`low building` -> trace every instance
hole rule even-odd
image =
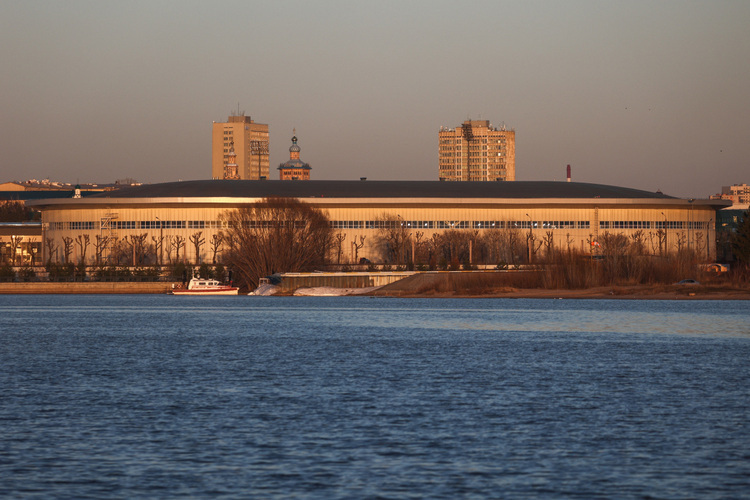
[[[41,222],[0,222],[0,264],[8,264],[14,266],[23,266],[27,265],[31,266],[43,264],[45,261],[41,259],[42,253],[42,226]]]
[[[36,200],[27,203],[42,212],[43,234],[45,258],[59,259],[64,244],[86,235],[90,244],[87,251],[81,246],[67,246],[66,258],[77,261],[84,252],[89,263],[105,258],[117,242],[123,242],[135,253],[135,244],[152,247],[164,263],[177,261],[210,262],[221,255],[224,245],[220,236],[227,228],[223,213],[271,197],[290,197],[313,205],[326,212],[339,243],[338,258],[339,263],[355,263],[364,258],[379,263],[385,259],[383,231],[401,227],[409,239],[406,251],[413,253],[418,244],[446,231],[457,230],[476,236],[491,234],[512,236],[528,241],[544,242],[551,247],[596,252],[600,241],[607,235],[620,234],[630,239],[639,239],[649,253],[662,254],[690,247],[708,260],[715,259],[716,209],[728,206],[729,202],[718,200],[685,200],[661,194],[614,186],[571,182],[516,182],[512,183],[413,181],[310,181],[306,182],[213,180],[177,182],[140,186],[80,198]],[[58,249],[54,255],[49,253],[49,247]]]

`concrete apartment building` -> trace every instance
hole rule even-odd
[[[441,127],[439,133],[439,174],[440,180],[453,181],[515,181],[515,131],[492,127],[489,121],[483,120],[467,120],[461,126],[454,128]]]
[[[744,184],[736,184],[729,186],[723,186],[722,188],[721,199],[731,200],[736,205],[750,204],[750,185]]]
[[[228,116],[227,122],[213,122],[212,137],[212,179],[229,179],[252,180],[268,179],[270,166],[269,157],[269,129],[267,124],[255,123],[250,116],[238,115]],[[236,169],[227,167],[233,167],[236,163]]]

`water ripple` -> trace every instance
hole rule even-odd
[[[0,496],[32,498],[246,497],[405,498],[507,497],[740,498],[750,490],[749,314],[747,303],[711,302],[461,300],[412,300],[353,298],[221,298],[205,301],[185,301],[169,296],[4,297],[0,303],[3,325],[0,348]]]

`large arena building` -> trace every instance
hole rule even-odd
[[[143,244],[153,244],[160,256],[154,260],[165,263],[177,260],[195,263],[212,262],[223,250],[220,233],[227,230],[223,213],[271,197],[290,197],[314,205],[327,213],[332,228],[339,237],[339,259],[341,263],[354,263],[363,257],[377,263],[388,259],[382,236],[383,229],[397,225],[423,241],[448,230],[471,231],[477,236],[491,232],[515,232],[523,239],[540,241],[546,237],[556,247],[595,253],[605,235],[619,234],[642,239],[648,253],[656,254],[691,248],[709,260],[715,258],[716,210],[730,205],[724,200],[691,200],[622,187],[574,182],[456,182],[422,181],[305,181],[199,180],[137,186],[79,198],[36,200],[26,202],[42,212],[43,259],[61,260],[60,248],[68,242],[68,260],[79,262],[85,236],[90,244],[86,257],[87,263],[94,263],[96,242],[106,242],[105,248],[97,248],[99,258],[105,258],[115,242],[138,236]]]

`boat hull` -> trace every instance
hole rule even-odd
[[[203,290],[173,290],[172,293],[174,295],[191,295],[195,296],[218,295],[238,295],[239,288],[232,288],[211,290],[207,289]]]

